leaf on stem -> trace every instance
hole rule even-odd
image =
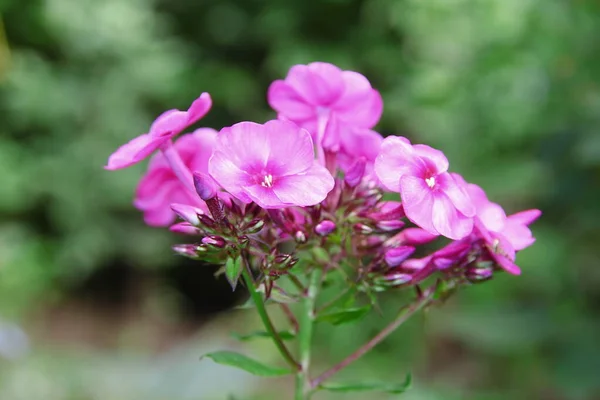
[[[211,359],[215,362],[222,365],[232,366],[246,371],[254,375],[268,377],[287,375],[294,373],[291,370],[284,368],[268,366],[257,361],[242,354],[230,351],[216,351],[218,352],[209,353],[201,357],[202,358],[207,357]]]
[[[234,332],[230,333],[232,337],[240,341],[247,341],[252,340],[258,338],[269,338],[272,336],[268,332],[264,331],[256,331],[248,334],[241,334]],[[290,340],[294,339],[296,335],[292,332],[288,331],[281,331],[277,333],[282,340]]]
[[[407,374],[404,382],[398,384],[378,382],[354,383],[350,383],[346,384],[342,383],[332,383],[320,384],[319,389],[337,392],[366,391],[377,391],[395,394],[402,393],[410,388],[412,379],[411,374]]]
[[[366,306],[355,308],[349,308],[337,311],[327,313],[317,316],[316,321],[319,322],[327,322],[336,325],[358,321],[367,315],[371,309],[371,305],[364,305]]]
[[[242,272],[243,265],[241,256],[237,256],[236,258],[228,258],[225,265],[225,275],[227,280],[231,286],[234,291],[236,289],[237,283]]]

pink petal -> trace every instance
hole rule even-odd
[[[526,225],[530,224],[540,217],[542,213],[540,210],[534,209],[530,209],[513,214],[508,217],[509,220]]]
[[[432,213],[433,224],[436,230],[442,235],[455,240],[462,239],[471,233],[473,229],[473,219],[465,216],[457,210],[449,198],[442,193],[436,192],[434,195],[434,199]]]
[[[316,118],[316,109],[310,105],[288,84],[284,81],[280,80],[276,80],[269,87],[267,96],[269,105],[277,112],[294,121],[301,121],[313,118]]]
[[[290,205],[286,203],[279,199],[274,190],[274,188],[270,188],[255,184],[256,185],[247,186],[243,188],[244,192],[257,204],[261,207],[266,209],[281,208]]]
[[[339,150],[341,138],[350,134],[350,128],[340,123],[338,119],[334,115],[330,115],[327,121],[321,142],[322,145],[325,149],[337,152]]]
[[[125,168],[135,164],[141,161],[147,157],[159,147],[167,139],[158,138],[154,138],[149,135],[140,135],[119,148],[109,157],[107,165],[103,168],[107,170],[115,170]]]
[[[344,82],[342,79],[342,71],[337,67],[331,64],[317,62],[307,65],[297,65],[291,68],[285,80],[301,97],[314,106],[327,106],[339,98],[344,89]]]
[[[210,109],[212,105],[212,99],[208,93],[204,92],[192,103],[187,112],[188,116],[187,126],[191,125],[196,122],[207,114]]]
[[[171,225],[175,218],[175,214],[170,208],[166,207],[162,207],[149,211],[144,212],[144,222],[150,226],[159,227],[165,227]]]
[[[188,150],[192,152],[191,156],[191,160],[188,165],[191,171],[197,171],[206,173],[208,170],[208,161],[210,158],[216,145],[218,132],[216,130],[209,128],[201,128],[196,130],[190,135],[183,135],[175,144],[175,146],[181,154]],[[193,139],[183,141],[187,136],[191,136]]]
[[[348,154],[357,157],[363,156],[370,161],[374,161],[377,157],[381,149],[381,146],[384,139],[378,132],[368,129],[362,129],[354,129],[348,132],[348,134],[341,136],[342,150]]]
[[[517,221],[513,220],[509,218],[506,223],[501,232],[502,236],[504,236],[514,250],[519,251],[524,249],[528,247],[534,243],[535,239],[532,234],[531,230],[525,225]]]
[[[439,174],[447,171],[449,166],[448,160],[442,151],[438,150],[426,145],[421,144],[413,145],[414,154],[420,157],[428,159],[434,167],[436,169],[433,171],[429,171],[435,174]]]
[[[187,112],[173,109],[165,112],[158,116],[151,126],[148,134],[154,137],[160,137],[171,138],[179,133],[188,126],[188,116]]]
[[[278,198],[283,202],[299,206],[309,206],[317,204],[324,200],[329,192],[334,188],[334,179],[326,168],[315,162],[309,170],[302,174],[286,176],[281,178],[274,184],[273,188]]]
[[[400,193],[404,210],[408,219],[423,229],[430,233],[435,235],[439,234],[434,225],[432,217],[434,200],[430,189],[424,179],[408,175],[404,175],[400,180]]]
[[[518,275],[522,274],[520,269],[513,261],[506,257],[500,254],[493,254],[492,256],[499,265],[507,272],[514,275]]]
[[[266,170],[274,176],[281,176],[297,174],[308,170],[314,162],[314,148],[312,139],[309,133],[292,122],[273,120],[268,122],[264,126],[264,130],[267,137],[266,144],[268,146],[269,154]]]
[[[180,218],[189,223],[193,225],[199,225],[200,221],[199,220],[198,215],[206,214],[206,211],[199,207],[195,207],[190,205],[184,204],[174,203],[169,206]]]
[[[344,81],[345,89],[341,97],[335,104],[333,108],[336,114],[345,121],[362,128],[372,128],[379,120],[383,111],[383,102],[380,94],[372,88],[368,80],[362,75],[356,72],[350,71],[343,71],[342,74]]]
[[[374,165],[375,173],[382,184],[388,191],[398,192],[400,179],[405,174],[414,176],[418,176],[422,173],[423,165],[418,158],[414,157],[412,147],[410,143],[406,138],[395,136],[390,136],[383,140],[379,154],[376,159]]]
[[[476,213],[476,209],[471,199],[467,193],[466,190],[461,187],[455,182],[450,174],[446,173],[442,173],[435,178],[440,190],[448,197],[456,209],[462,213],[465,217],[473,217]]]
[[[252,201],[242,189],[243,186],[250,186],[254,184],[252,177],[247,173],[236,166],[229,157],[229,153],[224,153],[220,151],[215,151],[209,161],[208,170],[213,179],[222,187],[231,194],[243,202],[248,203]],[[223,151],[228,151],[226,147]]]
[[[231,159],[238,167],[250,172],[251,169],[264,169],[268,160],[270,151],[270,134],[267,133],[263,125],[251,122],[240,122],[228,128],[223,128],[217,136],[218,140],[214,151],[220,151],[227,154],[227,158]]]

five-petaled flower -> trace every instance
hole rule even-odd
[[[455,182],[453,177],[447,172],[449,164],[447,159],[442,152],[425,145],[411,145],[407,138],[394,136],[386,138],[382,144],[380,153],[375,162],[375,172],[383,186],[390,191],[399,192],[407,218],[420,227],[433,234],[440,234],[452,239],[460,239],[471,233],[473,226],[473,217],[475,213],[475,208],[465,190]]]
[[[315,161],[313,143],[307,131],[288,121],[272,120],[263,125],[250,122],[242,122],[221,130],[208,168],[210,174],[218,184],[239,200],[246,203],[253,202],[266,209],[279,208],[290,206],[310,206],[320,203],[334,187],[334,179],[326,169]]]
[[[199,98],[194,101],[186,112],[174,109],[164,112],[153,122],[148,133],[139,136],[133,139],[119,148],[109,157],[107,165],[104,168],[108,170],[115,170],[125,168],[135,164],[145,159],[179,133],[199,120],[210,110],[212,103],[211,96],[207,93],[202,93]]]

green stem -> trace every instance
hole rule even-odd
[[[310,388],[315,389],[325,381],[347,366],[361,357],[393,332],[413,315],[432,301],[435,293],[435,287],[429,289],[411,305],[402,308],[394,320],[368,342],[340,362],[311,381]]]
[[[277,332],[266,310],[263,300],[262,294],[258,292],[250,272],[249,264],[246,255],[243,255],[245,265],[242,269],[242,275],[252,299],[255,305],[264,326],[275,344],[277,348],[288,364],[294,368],[294,370],[299,370],[300,366],[290,352]]]
[[[308,288],[302,302],[303,309],[300,318],[300,327],[298,337],[299,342],[300,364],[300,368],[296,374],[296,379],[295,400],[305,400],[309,398],[310,394],[310,380],[309,373],[311,350],[311,343],[313,332],[313,327],[315,316],[315,305],[318,289],[321,281],[322,271],[318,266],[311,272]]]

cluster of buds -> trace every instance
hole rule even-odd
[[[279,118],[262,124],[243,122],[219,130],[201,128],[172,142],[174,138],[205,115],[212,106],[210,95],[204,92],[186,111],[170,110],[158,117],[147,133],[137,137],[117,150],[110,158],[105,169],[114,170],[130,166],[155,153],[146,174],[139,184],[134,204],[143,212],[147,223],[154,226],[170,226],[171,231],[197,238],[194,243],[177,245],[173,249],[179,254],[222,265],[243,255],[249,268],[265,284],[267,296],[278,277],[289,274],[305,252],[321,249],[329,256],[322,266],[327,271],[343,268],[352,272],[347,279],[366,289],[382,290],[417,285],[432,275],[460,284],[487,281],[500,269],[515,275],[521,272],[514,262],[516,252],[532,244],[534,239],[528,227],[541,213],[536,209],[507,216],[499,205],[490,202],[480,187],[466,182],[460,175],[448,172],[449,162],[441,151],[395,136],[384,138],[372,129],[380,118],[383,107],[381,96],[362,75],[325,63],[292,66],[285,80],[274,81],[268,90],[268,100]],[[227,277],[235,288],[241,268]],[[441,236],[451,240],[443,248],[434,244]],[[397,201],[383,200],[386,193],[398,193]],[[177,216],[183,221],[172,225]]]

